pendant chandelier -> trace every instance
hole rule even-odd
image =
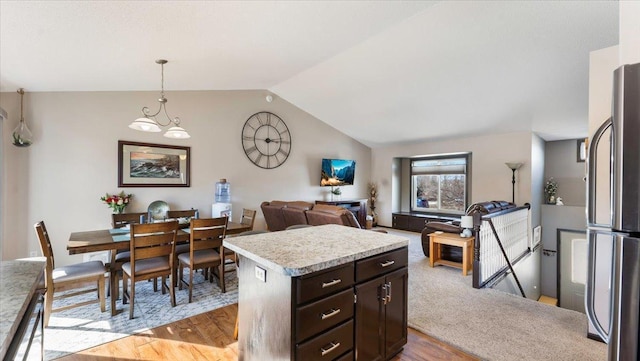
[[[20,147],[29,147],[32,143],[32,134],[27,125],[24,119],[23,114],[23,103],[24,91],[22,87],[17,91],[20,95],[20,121],[18,125],[14,130],[12,134],[13,140],[13,145]]]
[[[173,118],[167,113],[166,106],[167,100],[164,95],[164,65],[169,61],[162,59],[160,59],[155,62],[161,65],[161,93],[158,101],[160,104],[160,108],[154,113],[152,115],[148,107],[143,107],[142,112],[144,117],[138,118],[129,125],[129,128],[146,132],[161,132],[161,127],[172,126],[165,132],[164,136],[168,138],[181,139],[191,138],[190,136],[180,125],[180,119],[177,117]],[[162,111],[167,119],[166,123],[161,122],[156,118]]]

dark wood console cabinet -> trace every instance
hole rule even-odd
[[[392,214],[392,228],[416,232],[422,232],[426,224],[426,223],[434,221],[449,222],[447,221],[459,220],[459,217],[451,216],[453,217],[444,216],[421,214],[417,213],[401,212],[397,212]]]
[[[353,199],[349,200],[323,201],[318,200],[314,202],[317,204],[334,205],[338,206],[343,207],[351,211],[355,216],[359,223],[362,228],[365,228],[366,224],[367,208],[367,199]]]

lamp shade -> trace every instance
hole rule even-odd
[[[514,170],[514,171],[519,169],[523,164],[524,163],[514,162],[506,162],[508,163],[504,163],[511,169]]]
[[[460,224],[462,228],[473,228],[474,224],[473,223],[473,217],[471,216],[462,216],[461,219],[461,224]]]
[[[130,124],[129,128],[141,131],[150,132],[160,132],[161,130],[157,123],[157,122],[152,119],[144,117],[137,119]]]
[[[183,139],[190,138],[190,136],[183,128],[176,126],[172,127],[170,127],[164,135],[164,137],[178,139]]]

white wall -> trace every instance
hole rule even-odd
[[[632,64],[640,62],[640,6],[640,1],[622,0],[624,1],[620,1],[619,12],[619,30],[620,46],[619,48],[620,64]]]
[[[377,148],[372,149],[372,179],[379,184],[377,208],[379,217],[378,224],[385,226],[392,226],[392,212],[400,210],[394,207],[399,203],[393,199],[393,189],[398,187],[392,183],[397,177],[392,178],[392,170],[397,164],[393,158],[457,152],[472,152],[472,166],[471,203],[493,200],[511,200],[512,184],[512,172],[504,163],[509,162],[523,162],[523,166],[516,172],[515,202],[520,205],[530,202],[534,208],[538,209],[539,203],[532,203],[532,181],[531,168],[532,146],[532,134],[527,132],[519,133],[488,135],[400,145]],[[539,224],[539,219],[532,222],[534,226]],[[409,181],[403,178],[404,183]]]
[[[166,200],[172,209],[198,208],[203,217],[210,216],[215,182],[220,178],[227,178],[231,185],[235,221],[239,220],[240,210],[244,207],[258,210],[256,228],[265,228],[259,205],[264,200],[308,200],[323,199],[327,190],[319,187],[321,158],[356,159],[357,166],[354,186],[343,187],[343,198],[367,198],[367,184],[371,177],[371,150],[367,147],[277,97],[270,103],[265,102],[265,91],[190,91],[167,93],[167,106],[171,116],[179,116],[185,128],[193,137],[182,141],[164,138],[160,133],[147,134],[129,129],[127,124],[140,115],[140,110],[144,105],[156,110],[158,92],[79,92],[29,93],[25,95],[25,118],[34,133],[34,144],[28,148],[15,148],[6,135],[3,139],[5,170],[2,182],[2,205],[4,226],[2,234],[3,259],[11,259],[28,256],[30,251],[40,251],[32,226],[37,221],[44,220],[50,233],[57,262],[62,265],[81,260],[80,256],[69,256],[65,248],[70,232],[109,228],[111,210],[99,199],[106,192],[118,192],[117,181],[117,140],[191,146],[191,188],[125,188],[135,196],[127,211],[146,211],[148,204],[155,200]],[[292,152],[287,161],[279,168],[267,170],[256,167],[246,157],[241,145],[241,130],[247,117],[259,111],[270,111],[280,116],[287,124],[292,134]],[[3,131],[8,135],[19,122],[19,101],[17,93],[0,93],[0,106],[9,112],[9,120],[4,123]]]
[[[547,157],[545,150],[545,141],[536,134],[531,134],[531,202],[531,223],[533,228],[541,224],[542,220],[541,211],[541,206],[544,202],[544,170]]]

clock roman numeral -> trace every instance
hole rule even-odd
[[[257,151],[257,147],[255,146],[252,147],[247,149],[246,148],[246,153],[249,154],[253,153],[253,152]]]

